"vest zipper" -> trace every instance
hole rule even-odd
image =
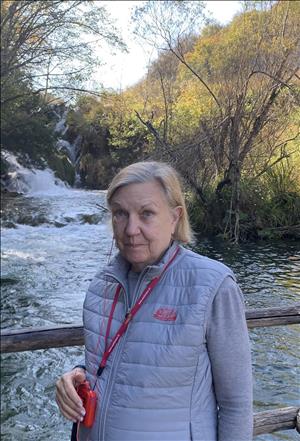
[[[138,294],[143,280],[149,269],[147,267],[145,271],[144,269],[143,271],[140,275],[136,286],[133,294],[132,301],[130,307],[132,308],[133,304],[134,305],[138,298]]]
[[[190,441],[193,441],[192,424],[190,421],[189,425],[190,435]]]
[[[114,384],[114,378],[117,371],[116,367],[117,367],[119,363],[118,358],[123,345],[124,340],[127,332],[127,329],[118,345],[113,356],[111,367],[111,371],[107,380],[107,386],[104,392],[103,397],[100,397],[100,406],[101,408],[99,425],[98,430],[99,439],[104,441],[105,429],[105,423],[107,411],[113,384]],[[129,299],[127,291],[121,281],[114,276],[110,274],[110,275],[116,282],[120,284],[124,293],[124,297],[125,303],[124,301],[125,314],[129,311]]]
[[[105,427],[107,412],[115,377],[117,373],[120,360],[120,356],[126,341],[127,332],[130,325],[130,323],[116,349],[115,357],[113,358],[112,367],[110,374],[107,381],[107,386],[103,396],[103,400],[100,399],[100,406],[103,405],[103,410],[100,415],[99,430],[98,432],[100,441],[105,441]],[[134,293],[131,306],[135,304],[136,298],[143,279],[148,270],[146,268],[145,274],[141,273],[140,279]],[[125,295],[125,313],[129,312],[129,296],[127,292],[122,284],[119,280],[112,276],[117,282],[121,284],[123,290]],[[103,403],[106,402],[106,405]]]
[[[127,329],[123,336],[122,340],[120,341],[114,358],[113,359],[112,368],[108,380],[108,384],[106,389],[104,395],[103,401],[101,403],[101,396],[100,399],[100,406],[103,405],[103,412],[102,410],[99,426],[99,441],[105,441],[105,434],[106,418],[108,409],[108,405],[110,400],[116,374],[117,373],[120,360],[120,355],[122,351],[125,342],[128,329]],[[104,401],[107,403],[104,405]]]

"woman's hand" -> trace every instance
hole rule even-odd
[[[85,370],[81,368],[76,368],[71,371],[64,374],[56,383],[56,401],[58,405],[60,410],[64,417],[74,422],[82,421],[85,414],[85,410],[82,404],[82,400],[77,393],[75,388],[80,384],[85,381],[86,377]]]

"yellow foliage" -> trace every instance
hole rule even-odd
[[[99,102],[92,98],[81,104],[86,122],[90,123],[96,120],[106,121],[113,133],[120,133],[125,137],[132,134],[132,121],[136,121],[134,130],[145,129],[137,118],[135,112],[139,113],[145,121],[150,121],[160,135],[165,129],[168,142],[178,144],[201,132],[201,120],[218,129],[220,121],[220,110],[229,119],[236,115],[239,95],[242,104],[239,126],[236,136],[247,136],[251,131],[256,118],[265,104],[267,90],[271,90],[277,75],[284,79],[296,64],[296,42],[299,34],[300,10],[300,2],[280,1],[267,10],[250,10],[238,15],[227,26],[209,25],[196,40],[193,35],[193,49],[185,55],[185,61],[191,68],[180,62],[170,53],[163,52],[150,67],[148,75],[137,84],[120,93],[108,93]],[[287,88],[280,93],[269,112],[268,124],[259,131],[251,154],[245,161],[245,172],[259,173],[268,161],[273,162],[280,154],[280,148],[276,150],[276,146],[288,138],[293,126],[287,104],[291,99],[290,112],[296,112]],[[228,136],[225,140],[226,154],[230,148]],[[223,162],[221,157],[222,168],[228,165],[225,154]],[[280,71],[282,64],[285,70]],[[216,96],[216,101],[211,92]]]

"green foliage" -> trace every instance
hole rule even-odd
[[[295,161],[287,159],[284,160],[275,165],[274,167],[267,171],[264,177],[264,181],[271,199],[279,197],[281,196],[279,195],[296,193],[300,191],[299,170],[297,168],[299,164],[296,157]]]
[[[293,161],[286,159],[278,163],[259,179],[255,180],[248,177],[243,177],[241,188],[241,234],[245,239],[254,238],[273,238],[294,237],[297,229],[300,225],[300,197],[299,174],[298,165]]]
[[[81,156],[79,170],[83,184],[90,188],[106,188],[117,170],[141,158],[147,152],[148,134],[145,128],[142,128],[136,117],[133,116],[133,112],[128,110],[127,106],[121,95],[107,93],[101,100],[85,97],[80,97],[73,109],[68,115],[68,119],[69,133],[73,140],[80,134],[82,138],[81,145]]]
[[[240,219],[240,241],[264,239],[300,238],[300,202],[299,173],[292,171],[292,166],[286,162],[280,164],[269,172],[267,177],[257,180],[244,176],[241,182]],[[231,194],[228,188],[222,191],[222,197],[217,198],[213,186],[206,190],[207,207],[201,206],[193,194],[189,194],[188,203],[190,217],[195,232],[206,235],[219,235],[223,237],[224,228],[228,219],[228,210]]]
[[[295,164],[290,164],[289,160],[285,160],[276,165],[274,168],[267,172],[264,181],[267,197],[265,208],[262,215],[268,227],[275,230],[279,228],[285,232],[289,228],[300,224],[300,196],[299,173],[299,168],[297,171]]]
[[[54,123],[54,118],[49,109],[38,94],[32,94],[29,88],[25,85],[20,83],[17,90],[15,86],[15,92],[22,96],[11,102],[9,107],[2,108],[1,117],[2,121],[1,140],[3,148],[19,155],[22,154],[23,162],[32,160],[36,165],[40,166],[45,164],[45,159],[53,149],[55,138],[53,133]]]
[[[258,217],[264,226],[263,211],[252,210],[247,202],[248,188],[243,181],[247,175],[247,183],[257,182],[259,192],[267,193],[262,177],[278,163],[289,155],[289,147],[297,137],[297,127],[293,119],[299,100],[299,76],[295,75],[298,64],[299,22],[300,14],[299,2],[271,2],[260,2],[260,9],[255,2],[248,5],[245,11],[236,16],[228,26],[209,24],[187,49],[188,33],[183,25],[199,18],[193,9],[186,9],[181,17],[176,16],[178,2],[148,2],[146,6],[138,9],[140,34],[157,49],[165,49],[155,66],[158,73],[154,86],[158,91],[155,97],[148,93],[146,102],[148,115],[153,109],[152,132],[156,130],[156,138],[164,138],[157,149],[159,156],[173,161],[187,174],[199,208],[192,212],[204,231],[222,232],[236,241],[240,238],[255,237],[260,227],[255,225]],[[160,66],[159,60],[166,57],[166,49],[177,60],[178,64],[175,80],[165,75]],[[264,205],[277,205],[277,201],[269,196]],[[167,124],[168,129],[167,138],[163,129]],[[297,215],[297,211],[289,221],[293,222]],[[255,191],[252,196],[253,204],[258,204],[254,197]],[[285,219],[274,212],[274,217]],[[285,205],[284,199],[279,198],[281,204]]]

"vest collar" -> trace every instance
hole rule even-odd
[[[124,285],[127,280],[127,275],[130,268],[129,262],[125,260],[119,251],[112,260],[107,266],[104,272],[106,276],[110,276],[118,280]],[[147,278],[151,279],[159,275],[162,270],[167,263],[172,257],[176,250],[179,245],[178,241],[173,241],[169,248],[165,252],[160,260],[154,264],[148,266],[143,270],[141,274],[147,274]]]

